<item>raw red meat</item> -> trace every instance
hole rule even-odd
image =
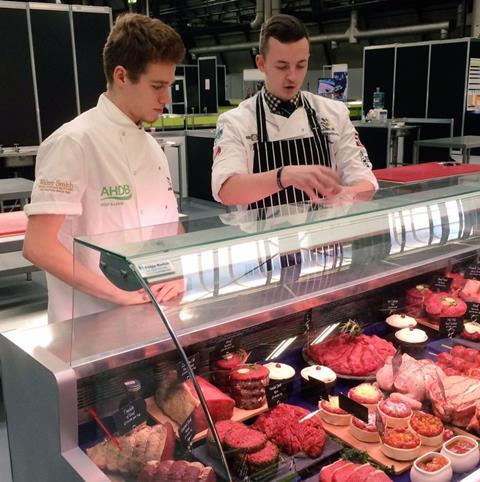
[[[339,335],[331,338],[322,343],[309,346],[307,349],[308,356],[317,363],[328,367],[337,373],[345,375],[361,376],[373,374],[384,364],[387,357],[394,354],[395,350],[392,344],[375,336],[360,335],[354,339],[348,335]]]
[[[459,295],[464,301],[478,303],[480,302],[480,281],[476,280],[467,280],[463,288],[460,292]]]
[[[343,466],[343,467],[339,468],[333,472],[332,478],[332,482],[346,482],[355,469],[359,467],[361,465],[353,463],[349,463],[349,464]]]
[[[216,482],[216,477],[212,467],[206,467],[202,464],[198,462],[189,462],[182,460],[175,461],[170,460],[159,462],[150,462],[146,464],[140,473],[138,478],[138,482]]]
[[[229,450],[242,452],[243,453],[254,453],[264,448],[267,441],[265,434],[257,430],[251,429],[245,426],[244,428],[234,430],[225,434],[223,441],[225,445]]]
[[[429,397],[432,402],[433,411],[442,421],[456,425],[460,427],[465,427],[470,423],[476,412],[476,407],[477,403],[480,398],[480,381],[478,380],[462,376],[450,376],[443,380],[443,384],[446,397],[444,401],[441,390],[436,382],[428,386]]]
[[[163,378],[155,394],[155,401],[165,414],[171,418],[181,426],[190,415],[193,417],[195,433],[201,432],[207,428],[206,417],[191,380],[184,382],[179,379],[176,371],[172,370]],[[196,379],[201,389],[214,422],[222,420],[228,420],[232,417],[235,404],[234,400],[222,392],[203,378],[197,375]]]
[[[360,466],[355,469],[347,480],[346,482],[365,482],[370,474],[376,471],[376,469],[369,464],[367,463]]]
[[[314,416],[300,422],[309,412],[303,408],[285,404],[280,404],[271,411],[261,415],[252,427],[261,431],[283,451],[290,455],[298,453],[302,451],[311,458],[315,458],[319,456],[323,450],[326,439],[326,435],[319,418]]]
[[[374,471],[376,472],[371,473],[365,481],[366,482],[391,482],[392,479],[389,477],[383,472],[379,470]]]
[[[456,293],[460,291],[465,286],[466,282],[466,281],[463,274],[461,273],[451,273],[451,272],[446,274],[446,277],[450,278],[453,280],[450,287],[450,291],[453,293]]]
[[[446,292],[441,292],[437,293],[434,293],[429,296],[425,303],[425,309],[431,320],[438,323],[440,317],[459,317],[465,314],[467,310],[467,306],[463,300],[456,296]]]
[[[327,466],[322,467],[320,471],[319,478],[319,482],[332,482],[332,478],[334,471],[343,466],[350,464],[350,462],[342,459],[340,459],[331,464]]]

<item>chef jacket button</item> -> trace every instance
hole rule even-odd
[[[136,175],[137,173],[137,172],[135,169],[133,172],[133,175]]]
[[[169,206],[165,205],[165,209],[169,208],[167,207]]]
[[[140,214],[143,215],[144,211],[142,210],[140,210]]]

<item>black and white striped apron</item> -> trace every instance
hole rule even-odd
[[[322,133],[316,114],[307,99],[301,94],[302,103],[307,113],[310,128],[314,136],[304,138],[269,141],[267,131],[265,111],[263,103],[263,93],[258,93],[256,102],[257,140],[254,145],[253,173],[260,173],[278,169],[283,166],[298,165],[320,165],[331,167],[331,160],[328,136]],[[291,186],[263,199],[250,204],[249,209],[262,209],[283,204],[301,203],[309,201],[308,194]]]

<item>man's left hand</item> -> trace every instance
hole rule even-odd
[[[158,302],[166,302],[171,300],[183,294],[185,290],[185,282],[184,278],[180,278],[175,280],[157,284],[151,286],[151,289],[155,297]]]

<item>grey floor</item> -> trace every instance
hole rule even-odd
[[[47,324],[47,292],[44,272],[37,272],[32,274],[32,280],[28,281],[25,275],[0,278],[0,332],[33,327]],[[9,454],[6,418],[0,389],[0,482],[12,482]],[[188,215],[188,219],[195,220],[224,213],[225,209],[216,204],[193,199],[186,199],[182,204],[182,212]]]

